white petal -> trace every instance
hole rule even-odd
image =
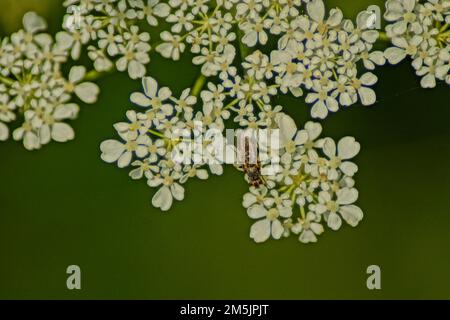
[[[248,207],[247,213],[250,218],[254,219],[258,219],[266,216],[267,212],[267,210],[261,205],[255,205],[249,208]]]
[[[39,133],[40,143],[44,145],[45,144],[49,143],[51,139],[51,131],[49,125],[44,125],[40,128]]]
[[[242,203],[244,208],[248,208],[256,202],[256,196],[251,193],[246,193],[243,198],[243,203]]]
[[[371,53],[369,57],[370,57],[370,61],[371,60],[378,65],[384,65],[386,61],[385,57],[383,53],[384,52],[379,51],[375,51]]]
[[[200,169],[199,171],[198,169],[196,175],[198,179],[204,180],[208,179],[208,175],[209,177],[207,170],[203,169]]]
[[[356,141],[354,137],[343,137],[338,143],[338,155],[341,159],[345,160],[350,159],[354,157],[359,153],[360,149],[360,144]]]
[[[83,66],[76,66],[72,67],[69,73],[69,78],[68,78],[71,83],[77,83],[83,79],[85,75],[86,71],[86,68]]]
[[[135,169],[131,171],[130,171],[129,175],[132,179],[137,180],[141,179],[143,177],[143,173],[144,173],[142,169],[141,168],[137,168]]]
[[[305,128],[307,131],[309,136],[309,140],[312,141],[313,141],[319,137],[322,131],[322,127],[320,123],[310,121],[305,124]]]
[[[145,93],[148,97],[152,98],[156,97],[158,89],[158,85],[156,81],[156,80],[151,77],[146,77],[142,79],[142,83]]]
[[[336,156],[336,145],[333,139],[329,138],[324,139],[323,150],[326,156],[331,159],[332,158]]]
[[[358,207],[354,205],[347,205],[349,206],[345,206],[341,207],[339,211],[344,220],[350,225],[354,227],[358,225],[358,224],[363,218],[363,214],[362,210]]]
[[[284,229],[280,221],[278,220],[274,220],[271,225],[271,233],[273,238],[276,239],[280,239],[284,231]]]
[[[183,187],[179,184],[178,183],[174,183],[170,188],[171,191],[173,196],[176,200],[181,201],[184,199],[185,191]]]
[[[146,71],[145,66],[142,64],[134,60],[131,60],[128,66],[128,73],[130,77],[130,78],[135,79],[141,78],[145,75]]]
[[[65,142],[71,140],[73,140],[75,136],[74,130],[68,124],[64,123],[55,123],[52,127],[52,133],[51,131],[52,138],[54,141],[61,142]]]
[[[132,94],[130,98],[131,102],[132,102],[137,105],[144,107],[149,107],[151,104],[151,100],[145,95],[139,92],[136,92]]]
[[[370,86],[374,85],[377,81],[378,79],[376,75],[370,72],[366,72],[361,78],[361,81],[364,85],[369,86]]]
[[[25,30],[31,33],[36,33],[37,31],[41,31],[46,29],[47,28],[47,24],[45,20],[34,12],[28,12],[24,15],[23,19],[23,23]]]
[[[164,101],[167,99],[171,97],[172,93],[169,88],[165,87],[164,87],[159,90],[158,95],[161,100]]]
[[[157,208],[159,208],[163,211],[167,211],[171,208],[173,201],[172,194],[167,186],[163,186],[156,192],[152,199],[152,205]]]
[[[25,148],[28,150],[34,150],[39,148],[40,147],[39,140],[38,136],[35,133],[31,132],[25,132],[23,139],[23,143]]]
[[[116,140],[107,140],[103,142],[102,141],[100,148],[102,152],[102,156],[101,157],[105,162],[112,163],[118,160],[120,156],[121,156],[125,149],[124,145],[120,142]]]
[[[169,15],[170,11],[170,6],[164,3],[158,3],[153,9],[153,13],[158,16],[161,17],[165,17]]]
[[[350,177],[352,177],[358,170],[358,166],[352,162],[346,161],[340,165],[340,168],[344,174]]]
[[[96,102],[97,100],[98,95],[100,91],[99,87],[95,84],[90,82],[85,82],[80,84],[75,87],[75,93],[83,102],[91,104]]]
[[[341,189],[336,192],[337,198],[337,203],[342,205],[346,205],[354,203],[358,198],[358,191],[354,188],[344,188],[342,189]]]
[[[265,241],[270,237],[271,231],[270,225],[270,221],[266,219],[264,219],[254,223],[251,227],[250,232],[250,236],[255,242],[260,243]]]
[[[406,55],[405,51],[399,48],[393,47],[387,48],[384,54],[386,58],[389,62],[391,64],[397,64],[403,60],[406,56]]]
[[[417,2],[417,0],[403,0],[403,4],[404,8],[408,11],[412,11],[414,8]]]
[[[251,32],[247,32],[242,38],[242,42],[248,46],[249,47],[253,47],[256,45],[258,37],[256,36],[258,35],[256,31],[249,31]]]
[[[359,96],[362,104],[365,106],[373,105],[376,101],[376,94],[374,90],[370,88],[365,87],[361,87],[358,91]]]
[[[327,22],[330,26],[335,27],[341,23],[343,18],[343,12],[338,8],[334,9],[331,9],[329,19],[328,17]]]
[[[8,128],[4,123],[0,122],[0,141],[6,141],[9,137],[9,130]]]
[[[55,120],[60,120],[69,119],[73,118],[74,114],[78,113],[79,108],[78,105],[72,103],[70,104],[61,105],[57,107],[56,106],[55,112],[54,110],[53,116]]]
[[[292,207],[284,207],[280,209],[279,208],[279,213],[281,217],[286,218],[288,218],[292,216]]]
[[[276,122],[280,130],[280,137],[284,143],[285,143],[293,139],[293,138],[297,132],[297,127],[295,121],[289,116],[283,113],[281,113],[276,117]]]
[[[309,137],[308,132],[306,130],[302,130],[298,132],[295,138],[295,144],[298,145],[302,145],[304,144],[308,141]]]
[[[330,213],[330,215],[328,217],[327,225],[333,230],[337,230],[341,227],[342,223],[342,221],[340,217],[335,213]]]
[[[432,88],[436,87],[436,81],[434,76],[430,74],[429,74],[425,76],[421,79],[421,86],[424,88]]]
[[[132,158],[132,152],[128,151],[126,152],[125,152],[119,157],[118,162],[117,164],[119,168],[124,168],[128,166],[131,162]]]
[[[308,14],[311,18],[317,22],[321,22],[324,20],[325,12],[325,8],[324,4],[322,0],[313,0],[307,3],[307,10]]]
[[[299,239],[299,241],[303,243],[306,243],[317,242],[317,238],[313,231],[309,230],[305,230],[300,234]]]
[[[322,234],[324,232],[324,228],[323,228],[322,224],[318,223],[311,223],[311,226],[310,227],[313,232],[318,235]]]
[[[313,106],[313,107],[311,110],[311,116],[314,118],[325,119],[328,114],[328,110],[326,106],[323,102],[319,101]]]

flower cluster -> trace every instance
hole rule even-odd
[[[314,118],[324,119],[332,112],[359,103],[366,106],[377,102],[373,86],[379,81],[373,70],[387,61],[395,65],[409,55],[423,88],[436,87],[436,79],[450,83],[449,69],[450,65],[450,4],[448,0],[387,0],[385,18],[390,23],[386,28],[386,35],[394,46],[384,51],[374,50],[381,33],[373,29],[373,15],[369,10],[359,13],[355,22],[344,18],[340,8],[327,10],[322,0],[65,0],[64,31],[59,32],[54,39],[44,32],[46,22],[34,13],[24,15],[24,29],[0,41],[0,141],[10,137],[9,125],[22,115],[25,122],[11,134],[15,140],[22,140],[27,149],[34,150],[52,141],[64,142],[74,138],[74,131],[65,121],[77,117],[79,106],[70,101],[74,93],[84,103],[95,103],[100,89],[91,81],[101,73],[115,69],[125,72],[133,79],[142,79],[143,91],[131,94],[131,100],[139,109],[126,112],[127,120],[113,125],[120,139],[105,140],[100,146],[102,159],[121,168],[131,168],[129,174],[133,180],[145,179],[149,187],[158,189],[150,201],[157,208],[168,212],[175,200],[182,201],[185,196],[185,184],[190,178],[207,179],[211,174],[222,175],[224,164],[231,164],[244,173],[250,189],[243,197],[243,205],[251,219],[256,220],[250,230],[250,237],[257,243],[295,234],[302,243],[316,242],[326,227],[337,231],[344,222],[354,227],[363,219],[363,212],[356,204],[358,193],[353,178],[359,168],[351,160],[360,152],[360,144],[352,137],[345,137],[336,142],[331,138],[320,138],[322,126],[308,121],[301,130],[280,106],[272,103],[275,96],[289,93],[297,97],[304,96]],[[160,87],[154,78],[146,76],[152,48],[150,34],[143,29],[161,24],[165,26],[154,49],[167,59],[178,60],[187,49],[193,56],[192,63],[200,67],[201,75],[194,86],[175,96],[168,87]],[[87,55],[93,62],[95,70],[89,74],[83,66],[73,66],[65,80],[60,67],[70,58],[80,60],[83,47],[87,47]],[[256,147],[247,135],[261,139]],[[229,135],[230,124],[240,130]],[[242,63],[236,65],[238,49]]]
[[[74,139],[74,130],[64,121],[74,119],[79,111],[79,106],[71,101],[73,93],[85,103],[94,103],[100,90],[95,84],[83,81],[86,71],[83,66],[76,66],[71,69],[67,80],[62,73],[61,66],[67,59],[68,47],[61,43],[56,41],[48,34],[41,32],[47,28],[45,20],[34,13],[30,12],[23,17],[23,29],[2,40],[0,44],[0,141],[8,140],[10,133],[7,124],[23,118],[23,124],[12,132],[13,138],[18,141],[22,140],[26,149],[31,150],[38,149],[51,141],[64,142]]]
[[[183,91],[180,98],[175,98],[169,88],[159,86],[152,77],[143,78],[144,93],[136,92],[131,95],[131,102],[144,109],[141,113],[131,110],[127,112],[128,121],[115,124],[115,128],[121,139],[104,141],[101,145],[102,159],[109,163],[115,163],[122,168],[131,166],[130,178],[135,179],[146,179],[149,186],[159,188],[152,199],[152,205],[164,211],[170,210],[174,200],[183,200],[185,191],[183,184],[190,178],[208,179],[209,173],[222,175],[224,164],[232,164],[241,169],[239,150],[225,140],[226,121],[232,119],[243,130],[263,131],[268,129],[279,130],[278,141],[264,140],[257,152],[257,161],[261,168],[260,185],[250,187],[250,192],[244,196],[243,204],[251,218],[259,220],[251,227],[250,237],[260,243],[270,238],[278,239],[283,235],[298,234],[301,242],[316,242],[316,236],[323,232],[322,220],[333,230],[340,229],[343,220],[355,227],[363,217],[362,211],[354,203],[359,195],[354,186],[353,176],[357,171],[357,166],[349,160],[359,152],[360,147],[353,137],[342,138],[337,144],[330,138],[318,139],[322,129],[319,123],[308,122],[303,130],[298,130],[293,119],[282,112],[282,106],[271,106],[271,97],[278,93],[278,85],[267,86],[263,76],[270,71],[251,62],[263,55],[258,50],[242,63],[243,76],[238,75],[238,68],[232,67],[220,72],[220,84],[207,83],[205,89],[192,92],[188,89]],[[179,157],[187,152],[189,157]],[[248,174],[245,179],[250,183]],[[294,213],[296,207],[298,215]]]
[[[343,13],[338,9],[331,10],[327,19],[323,0],[312,0],[306,4],[306,14],[302,14],[302,1],[278,1],[229,1],[236,4],[236,14],[234,20],[239,22],[240,32],[244,32],[242,39],[243,44],[251,47],[257,44],[266,44],[268,38],[266,31],[275,35],[278,39],[278,48],[267,55],[257,50],[245,59],[244,68],[248,69],[250,77],[243,80],[252,82],[246,87],[270,87],[265,83],[272,81],[268,94],[292,92],[297,97],[303,95],[303,90],[307,90],[306,102],[312,105],[311,115],[316,118],[325,118],[330,111],[337,111],[340,106],[349,106],[360,101],[364,106],[376,103],[376,94],[371,88],[379,79],[371,72],[376,66],[385,64],[385,59],[382,51],[372,50],[379,35],[378,31],[371,29],[370,15],[366,10],[359,14],[355,25],[352,21],[343,19]],[[223,59],[213,45],[214,33],[221,28],[231,30],[232,19],[229,14],[224,15],[229,23],[221,22],[207,14],[211,9],[205,4],[199,7],[199,2],[192,2],[192,6],[179,4],[184,10],[180,16],[189,16],[187,25],[183,28],[184,24],[175,24],[174,32],[187,31],[183,36],[164,33],[169,40],[159,46],[161,52],[168,57],[176,53],[176,59],[184,47],[181,43],[181,39],[186,39],[194,53],[203,52],[200,56],[194,57],[194,63],[203,65],[202,73],[208,76],[219,74],[222,79],[230,76],[230,70],[236,70],[232,66],[235,51],[228,40],[235,39],[235,34],[231,32],[224,43],[231,49],[223,51],[231,53]],[[185,14],[185,11],[205,12],[204,19],[197,22],[199,26],[195,29],[196,21],[193,14]],[[241,81],[240,77],[227,80],[228,85],[239,85]],[[226,6],[218,4],[212,14],[222,17],[221,8]],[[256,21],[265,18],[260,27]]]
[[[251,186],[248,193],[244,195],[243,204],[250,218],[257,220],[251,227],[250,236],[256,242],[264,242],[270,238],[279,239],[283,236],[287,237],[292,233],[298,235],[299,240],[304,243],[317,242],[317,236],[324,232],[323,223],[333,230],[337,230],[342,226],[342,219],[351,226],[356,227],[363,217],[363,211],[355,205],[358,195],[353,178],[358,169],[356,165],[349,160],[356,156],[360,150],[360,146],[353,137],[345,137],[336,144],[334,140],[330,138],[319,139],[322,129],[320,124],[312,122],[306,123],[304,129],[298,130],[293,119],[283,113],[275,120],[282,133],[281,140],[280,161],[278,167],[269,174],[265,176],[266,184],[258,188]]]
[[[188,46],[194,55],[193,64],[201,66],[202,73],[206,76],[215,76],[221,70],[225,70],[233,61],[235,57],[236,51],[235,47],[232,43],[236,40],[236,35],[233,31],[233,26],[236,22],[234,17],[231,12],[233,1],[217,0],[186,1],[174,0],[170,0],[171,14],[167,16],[166,22],[170,24],[170,31],[166,30],[160,33],[162,43],[155,48],[163,57],[178,60]]]
[[[325,118],[330,111],[334,112],[338,110],[340,106],[346,107],[354,104],[359,101],[364,105],[373,105],[376,101],[376,94],[371,88],[377,81],[377,77],[371,72],[376,66],[385,64],[385,59],[381,51],[374,51],[373,47],[379,36],[378,31],[372,30],[370,21],[371,15],[368,11],[361,12],[357,18],[356,25],[350,20],[343,19],[343,15],[340,9],[333,9],[327,14],[322,0],[312,0],[307,5],[307,15],[302,15],[293,20],[290,25],[292,31],[284,34],[278,41],[278,50],[273,51],[270,56],[270,64],[273,69],[275,82],[279,85],[282,92],[290,91],[296,96],[302,95],[305,89],[308,93],[305,99],[307,103],[312,105],[311,114],[314,118]]]
[[[418,0],[388,0],[386,3],[386,11],[384,17],[390,23],[386,28],[387,35],[391,40],[394,46],[389,48],[385,52],[385,56],[391,64],[397,64],[408,56],[412,59],[412,65],[416,71],[416,74],[421,77],[421,86],[424,88],[434,88],[436,85],[436,79],[444,81],[450,85],[450,32],[449,28],[450,18],[450,2],[447,0],[428,0],[420,4]]]
[[[63,25],[66,30],[58,33],[57,39],[71,48],[71,55],[74,60],[79,59],[82,47],[88,44],[88,56],[94,63],[95,69],[100,72],[109,71],[115,66],[118,71],[127,71],[131,79],[142,78],[146,73],[146,66],[150,61],[149,53],[151,49],[150,43],[150,36],[148,32],[141,31],[137,23],[138,21],[145,20],[152,27],[158,25],[158,18],[167,16],[171,9],[166,3],[161,3],[157,0],[150,0],[146,3],[142,0],[95,0],[91,1],[79,0],[65,0],[64,5],[68,8]]]
[[[221,175],[223,171],[222,163],[214,157],[214,152],[207,153],[202,151],[208,149],[208,141],[196,139],[203,136],[206,130],[214,127],[214,119],[207,114],[201,111],[194,114],[193,107],[197,102],[197,98],[191,94],[190,89],[184,90],[179,98],[173,97],[171,90],[166,87],[159,87],[156,81],[150,77],[144,77],[143,82],[144,93],[136,92],[131,95],[131,101],[142,109],[142,113],[131,110],[127,112],[127,122],[120,122],[114,126],[122,140],[107,140],[101,144],[102,159],[109,163],[116,163],[121,169],[131,165],[134,169],[129,173],[132,179],[147,179],[148,186],[159,188],[152,200],[152,204],[164,211],[170,210],[174,199],[180,201],[184,199],[184,189],[182,185],[191,178],[207,179],[209,175],[206,166],[214,174]],[[187,145],[192,146],[192,160],[187,163],[178,160],[181,145]],[[207,118],[212,120],[206,122]]]

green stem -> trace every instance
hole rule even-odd
[[[301,216],[303,221],[307,220],[306,219],[306,216],[304,207],[302,206],[300,206]]]
[[[2,76],[0,76],[0,82],[4,83],[6,85],[11,86],[14,82],[13,80]]]
[[[249,54],[249,49],[242,41],[242,39],[244,35],[242,31],[237,24],[236,26],[236,30],[237,40],[239,44],[239,49],[242,62],[243,61],[245,61],[245,59]]]
[[[110,68],[112,69],[103,72],[99,72],[95,70],[92,70],[87,73],[86,74],[83,80],[86,81],[94,81],[99,79],[107,75],[111,74],[114,70],[114,68]]]
[[[202,73],[197,79],[192,88],[192,95],[198,97],[203,88],[206,83],[207,79]]]
[[[391,39],[387,36],[386,32],[381,32],[383,31],[379,32],[379,40],[385,42],[390,42]]]
[[[149,129],[149,133],[153,134],[153,135],[163,139],[167,138],[164,136],[164,135],[157,131]]]

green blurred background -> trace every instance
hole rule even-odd
[[[418,80],[408,62],[396,67],[384,67],[377,70],[380,80],[376,88],[380,102],[371,107],[356,106],[333,115],[324,121],[325,134],[337,138],[347,135],[356,136],[364,148],[356,160],[360,168],[357,179],[360,196],[359,204],[365,212],[365,218],[358,228],[343,227],[338,233],[328,230],[315,245],[302,245],[293,237],[256,246],[248,236],[251,221],[241,206],[241,200],[248,187],[239,172],[229,167],[224,176],[213,178],[206,182],[194,181],[187,184],[187,200],[176,204],[169,213],[163,214],[149,206],[153,192],[144,183],[131,182],[126,172],[100,161],[99,143],[114,136],[113,123],[123,120],[125,112],[130,106],[128,95],[141,87],[139,81],[130,81],[124,73],[111,75],[98,81],[102,89],[99,102],[93,106],[83,105],[79,119],[72,123],[78,135],[75,141],[60,145],[54,143],[37,152],[27,152],[19,143],[10,141],[0,145],[0,298],[113,299],[218,299],[313,299],[450,298],[450,110],[448,88],[442,84],[434,90],[420,90]],[[61,0],[0,0],[0,30],[4,35],[19,28],[22,14],[32,8],[47,17],[52,32],[58,31],[62,18]],[[175,64],[153,53],[149,71],[161,84],[168,85],[177,93],[192,84],[200,71],[191,65],[189,56]],[[328,8],[339,5],[350,18],[370,4],[384,5],[380,0],[327,0]],[[301,100],[284,97],[278,100],[300,124],[308,119],[308,109]],[[66,267],[73,263],[82,268],[82,291],[66,290]],[[366,267],[373,264],[380,265],[382,272],[382,290],[369,291],[366,287]]]

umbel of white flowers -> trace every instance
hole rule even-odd
[[[271,172],[264,176],[265,183],[257,187],[250,187],[249,193],[244,195],[243,205],[247,210],[249,217],[258,220],[251,226],[250,237],[257,242],[263,242],[270,238],[276,239],[297,233],[301,242],[315,242],[324,229],[324,224],[333,230],[339,230],[343,221],[355,227],[363,217],[362,210],[354,204],[358,197],[353,177],[359,168],[350,160],[358,154],[361,146],[351,137],[345,137],[336,144],[332,138],[319,139],[322,129],[319,123],[307,122],[303,130],[298,130],[293,119],[284,113],[281,106],[271,107],[270,95],[265,88],[255,87],[251,89],[244,83],[236,87],[235,68],[231,70],[223,85],[209,84],[201,93],[201,111],[194,111],[198,99],[191,95],[190,89],[184,90],[180,98],[174,97],[168,87],[160,87],[152,77],[143,78],[143,91],[131,94],[131,101],[141,109],[137,112],[131,109],[127,113],[127,121],[118,123],[114,126],[121,139],[105,140],[101,145],[102,159],[109,163],[116,163],[119,168],[133,167],[129,174],[132,179],[146,179],[149,186],[158,189],[152,199],[152,205],[164,211],[169,210],[175,200],[182,201],[185,196],[184,184],[191,178],[207,179],[210,173],[220,176],[223,172],[223,162],[206,139],[200,147],[195,142],[195,137],[213,129],[222,133],[225,129],[224,121],[234,115],[233,119],[243,129],[277,129],[281,130],[280,150],[275,150],[277,155],[281,155],[279,163],[275,170],[264,170],[264,166],[273,164],[270,154],[272,147],[268,146],[268,157],[261,160],[262,172]],[[191,164],[178,162],[173,151],[181,143],[190,144],[194,155],[204,160]],[[192,135],[179,139],[178,131],[186,128]],[[195,126],[198,122],[203,123],[201,127]]]
[[[171,0],[167,2],[134,0],[115,0],[99,1],[67,0],[63,3],[69,9],[64,24],[66,30],[57,34],[55,42],[49,34],[41,33],[46,27],[45,21],[32,12],[24,15],[24,29],[2,40],[0,47],[0,140],[7,140],[11,131],[8,125],[19,117],[24,118],[23,126],[14,130],[13,135],[16,140],[23,140],[25,147],[30,150],[37,149],[51,140],[62,142],[73,139],[74,133],[66,121],[76,118],[79,107],[70,101],[73,92],[85,103],[95,103],[99,89],[94,83],[82,82],[86,72],[85,67],[74,67],[66,80],[59,69],[69,56],[78,60],[85,44],[97,72],[111,70],[114,66],[120,71],[127,71],[132,79],[145,76],[151,48],[149,33],[140,31],[135,22],[144,19],[153,28],[162,19],[172,26],[161,34],[162,42],[155,48],[165,57],[177,60],[187,47],[194,53],[193,63],[201,66],[202,73],[207,76],[227,77],[235,59],[238,46],[241,53],[258,45],[264,45],[272,38],[278,40],[278,48],[267,55],[258,51],[246,56],[244,66],[259,84],[250,86],[266,87],[269,94],[290,92],[296,96],[305,95],[305,101],[312,106],[311,115],[315,118],[324,118],[330,113],[359,102],[363,105],[370,105],[376,102],[376,96],[372,86],[379,80],[372,72],[377,65],[384,65],[386,58],[393,65],[409,56],[424,89],[436,86],[436,79],[450,83],[449,68],[449,23],[450,3],[445,0],[387,0],[384,17],[389,22],[386,32],[393,45],[383,53],[372,48],[379,35],[378,31],[370,29],[370,14],[366,11],[360,12],[355,23],[344,18],[340,9],[336,8],[326,12],[323,0],[301,1],[221,0],[187,1]],[[246,80],[236,77],[234,85]]]
[[[337,111],[340,106],[348,106],[360,101],[364,105],[372,105],[377,99],[371,87],[377,82],[376,76],[369,71],[386,62],[381,51],[373,51],[373,45],[378,38],[378,31],[369,29],[369,16],[365,10],[358,15],[356,24],[344,18],[340,9],[332,9],[328,15],[322,0],[302,1],[241,1],[237,0],[223,1],[182,1],[172,0],[162,4],[158,0],[150,1],[146,4],[142,1],[102,1],[97,3],[73,0],[64,2],[70,9],[75,5],[82,18],[78,29],[64,23],[68,30],[57,35],[59,40],[72,46],[72,57],[76,59],[80,56],[80,49],[83,44],[93,43],[87,48],[98,72],[108,70],[115,64],[119,71],[127,70],[132,79],[141,78],[145,73],[145,65],[149,63],[150,37],[148,33],[140,31],[134,21],[146,19],[151,26],[156,26],[160,18],[173,25],[161,34],[162,42],[155,49],[165,57],[178,60],[188,46],[194,55],[193,63],[200,66],[204,76],[214,76],[224,72],[232,65],[236,55],[236,40],[242,46],[253,47],[267,44],[269,35],[278,40],[278,49],[270,53],[270,59],[260,59],[257,55],[248,63],[268,69],[259,80],[263,78],[275,80],[283,93],[290,91],[296,96],[302,95],[305,89],[308,93],[306,101],[312,104],[312,116],[319,118],[327,117],[328,111]],[[238,39],[236,30],[243,35]],[[72,18],[70,13],[65,20]]]
[[[84,66],[76,66],[71,69],[67,80],[62,74],[61,65],[66,61],[69,48],[54,40],[50,35],[41,32],[47,28],[45,20],[32,12],[28,12],[23,19],[23,29],[2,40],[0,44],[0,141],[8,140],[10,131],[7,124],[19,118],[24,118],[21,126],[13,130],[12,136],[16,140],[23,140],[24,147],[29,150],[37,149],[53,140],[59,142],[65,142],[74,139],[74,131],[65,121],[75,119],[79,110],[79,106],[71,101],[73,93],[82,101],[86,103],[92,103],[96,102],[99,89],[96,84],[83,81],[86,70]]]
[[[450,76],[449,72],[450,64],[450,1],[446,0],[431,0],[421,3],[415,0],[388,0],[386,3],[386,11],[384,15],[385,19],[391,23],[386,27],[387,35],[391,40],[394,47],[388,48],[385,52],[386,57],[390,63],[397,64],[408,56],[412,59],[412,65],[416,71],[416,74],[421,77],[421,86],[424,88],[432,88],[436,86],[436,80],[446,81],[450,85]]]
[[[84,66],[74,66],[65,80],[60,66],[70,58],[80,59],[84,46],[94,66],[93,74],[115,69],[126,72],[133,79],[142,78],[143,92],[132,93],[131,101],[141,109],[127,111],[127,121],[118,123],[114,126],[120,138],[105,141],[100,145],[103,160],[123,168],[131,166],[130,178],[145,179],[150,187],[158,188],[151,201],[155,207],[168,212],[175,200],[180,201],[185,197],[185,183],[191,178],[207,179],[210,174],[222,175],[224,162],[207,141],[199,147],[192,144],[193,154],[203,160],[190,164],[175,162],[173,150],[182,143],[190,145],[196,137],[212,129],[224,133],[226,120],[232,120],[242,129],[264,130],[273,129],[281,131],[280,147],[275,150],[269,144],[266,151],[281,155],[275,170],[266,170],[270,156],[260,161],[261,172],[268,173],[243,196],[243,206],[254,223],[250,229],[250,236],[256,243],[296,234],[302,243],[315,242],[325,229],[338,230],[344,222],[356,227],[363,217],[363,212],[355,203],[359,196],[353,178],[359,168],[351,161],[358,153],[361,145],[352,137],[345,137],[336,142],[330,138],[320,138],[322,127],[316,122],[307,122],[300,130],[280,105],[272,105],[272,97],[281,94],[301,95],[311,107],[311,117],[322,119],[344,107],[359,103],[365,106],[376,103],[376,94],[372,88],[379,80],[372,70],[386,63],[396,64],[409,56],[424,89],[434,87],[437,79],[449,83],[449,20],[450,2],[446,0],[387,0],[384,18],[389,22],[385,33],[393,46],[382,52],[373,48],[381,33],[371,29],[371,15],[366,11],[361,12],[354,22],[344,18],[340,8],[326,10],[323,0],[168,0],[67,0],[63,3],[68,9],[63,28],[54,38],[42,31],[46,29],[46,22],[34,13],[24,15],[24,29],[2,40],[0,44],[0,140],[6,140],[10,135],[9,124],[19,117],[24,119],[22,126],[13,130],[12,136],[30,150],[38,149],[51,141],[64,142],[74,138],[74,133],[67,121],[76,118],[80,107],[71,101],[74,93],[84,103],[95,103],[100,88],[84,79],[91,79]],[[145,77],[152,47],[149,33],[141,30],[141,20],[154,27],[163,20],[171,26],[160,33],[160,42],[154,47],[163,57],[176,60],[188,49],[194,56],[192,62],[200,68],[202,75],[192,90],[186,89],[176,98],[168,87],[160,87],[152,77]],[[270,52],[262,52],[255,47],[265,48],[271,39],[277,47]],[[177,132],[189,129],[193,136],[180,138]],[[238,50],[241,59],[239,68],[235,67]],[[246,171],[246,181],[252,181]]]

